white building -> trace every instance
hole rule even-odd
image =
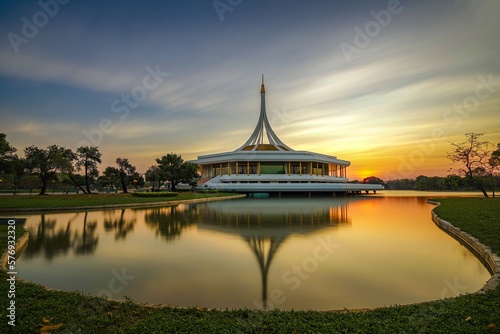
[[[191,162],[199,165],[201,178],[199,188],[248,193],[271,193],[294,192],[312,193],[320,192],[342,193],[383,190],[383,185],[348,183],[347,168],[351,163],[333,156],[306,151],[295,151],[278,138],[271,127],[266,112],[264,80],[262,76],[260,115],[255,129],[245,143],[234,151],[200,156]]]

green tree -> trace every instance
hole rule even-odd
[[[6,187],[17,189],[13,191],[15,192],[20,185],[21,179],[23,177],[25,169],[25,160],[18,157],[16,153],[17,149],[10,145],[10,144],[6,139],[6,135],[0,132],[0,182],[4,183]]]
[[[127,188],[128,185],[131,179],[136,171],[136,167],[130,164],[130,162],[125,158],[118,158],[116,159],[116,163],[118,166],[118,174],[123,192],[124,193],[128,193]]]
[[[10,143],[6,140],[6,136],[4,133],[0,133],[0,176],[7,174],[9,175],[8,179],[13,181],[11,183],[16,189],[19,184],[20,179],[24,173],[24,159],[19,158],[16,153],[17,149],[10,145]]]
[[[459,143],[450,143],[454,147],[453,151],[448,153],[448,158],[454,162],[462,165],[458,170],[459,175],[465,176],[471,183],[476,188],[481,191],[486,198],[489,197],[486,191],[485,186],[486,166],[490,155],[488,149],[489,143],[484,141],[480,141],[480,138],[484,133],[472,133],[465,133],[467,140]]]
[[[200,179],[200,175],[198,173],[198,166],[195,164],[187,162],[184,162],[181,168],[181,181],[179,182],[189,184],[192,188],[197,186],[198,182],[196,182]]]
[[[101,185],[101,186],[105,187],[109,189],[114,189],[118,185],[120,180],[119,176],[120,172],[117,168],[109,166],[103,171],[102,176],[98,177],[98,181]]]
[[[83,169],[84,173],[86,190],[87,193],[91,193],[90,186],[90,180],[98,177],[99,173],[97,165],[101,163],[101,154],[98,149],[98,147],[82,146],[77,149],[76,156],[76,166],[79,172]]]
[[[428,190],[428,186],[427,185],[429,178],[429,177],[422,175],[420,175],[416,177],[414,187],[415,190],[419,190],[423,191],[424,190]]]
[[[132,175],[130,176],[130,180],[136,189],[144,187],[145,183],[144,177],[140,174],[141,173],[136,172]]]
[[[0,133],[0,172],[9,173],[11,172],[11,160],[17,158],[17,156],[15,153],[17,150],[12,146],[10,144],[6,139],[6,135],[4,133]]]
[[[72,162],[75,157],[74,153],[69,149],[55,145],[51,145],[47,149],[43,149],[33,146],[28,147],[24,149],[25,155],[26,167],[32,172],[36,173],[42,182],[41,190],[39,195],[45,195],[48,183],[59,172],[68,170],[72,168]]]
[[[196,165],[188,162],[184,162],[181,156],[173,153],[170,153],[160,159],[157,158],[156,161],[158,165],[161,179],[169,182],[171,187],[172,192],[176,190],[176,186],[181,183],[189,184],[191,186],[195,186],[199,177],[197,170],[198,170]]]
[[[160,187],[163,185],[166,180],[163,179],[160,169],[158,166],[152,165],[154,166],[149,167],[145,174],[145,177],[146,181],[150,182],[152,191],[159,191]]]

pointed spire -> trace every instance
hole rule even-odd
[[[262,74],[261,95],[261,106],[259,118],[256,126],[254,130],[244,145],[237,149],[236,151],[244,150],[251,151],[259,150],[263,146],[261,145],[275,147],[269,150],[286,151],[294,151],[281,141],[272,129],[268,119],[266,111],[265,96],[264,76]],[[267,136],[268,144],[265,143],[264,140]]]

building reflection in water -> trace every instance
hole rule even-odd
[[[81,212],[37,215],[31,217],[29,226],[30,240],[22,255],[26,260],[42,254],[49,261],[58,256],[68,255],[71,250],[75,255],[93,255],[99,244],[98,231],[112,233],[116,242],[125,240],[128,234],[133,233],[137,221],[144,221],[145,226],[168,243],[180,239],[183,231],[195,225],[199,228],[225,234],[237,235],[246,243],[257,261],[260,273],[262,306],[265,310],[268,306],[268,279],[271,266],[278,251],[292,235],[313,233],[320,230],[350,223],[348,215],[348,202],[341,199],[318,203],[301,199],[287,199],[283,203],[261,199],[248,199],[239,201],[229,201],[189,204],[164,207],[112,210],[97,212]]]
[[[489,277],[488,272],[472,254],[434,225],[429,217],[431,206],[415,198],[364,197],[342,198],[253,198],[152,208],[34,214],[27,217],[25,225],[30,234],[29,243],[18,259],[21,278],[58,289],[96,294],[108,285],[111,269],[126,268],[126,272],[138,277],[123,292],[135,300],[173,305],[224,308],[310,309],[323,310],[378,306],[426,301],[441,295],[443,279],[459,278],[461,284],[468,287],[467,292],[477,291]],[[308,278],[298,274],[295,268],[311,273],[305,263],[325,239],[343,245]],[[286,298],[276,298],[275,291],[285,292]]]
[[[268,280],[270,267],[275,256],[281,246],[285,244],[288,238],[295,234],[304,234],[316,232],[322,229],[349,223],[347,202],[339,201],[332,202],[328,206],[322,205],[303,205],[304,199],[291,202],[296,205],[290,205],[290,199],[287,199],[286,206],[276,205],[275,201],[270,205],[267,199],[253,199],[244,201],[239,201],[231,203],[217,202],[197,206],[198,228],[236,235],[240,236],[249,246],[258,263],[261,277],[261,291],[262,307],[267,310],[268,304]]]

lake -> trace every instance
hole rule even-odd
[[[323,310],[350,308],[365,308],[422,302],[478,291],[490,277],[488,271],[472,253],[437,227],[431,220],[431,206],[425,198],[449,195],[441,193],[397,192],[384,191],[375,195],[347,197],[275,198],[251,198],[153,208],[121,209],[24,215],[30,236],[29,243],[17,261],[18,277],[60,290],[75,291],[117,299],[130,298],[135,301],[185,307],[270,309]]]

